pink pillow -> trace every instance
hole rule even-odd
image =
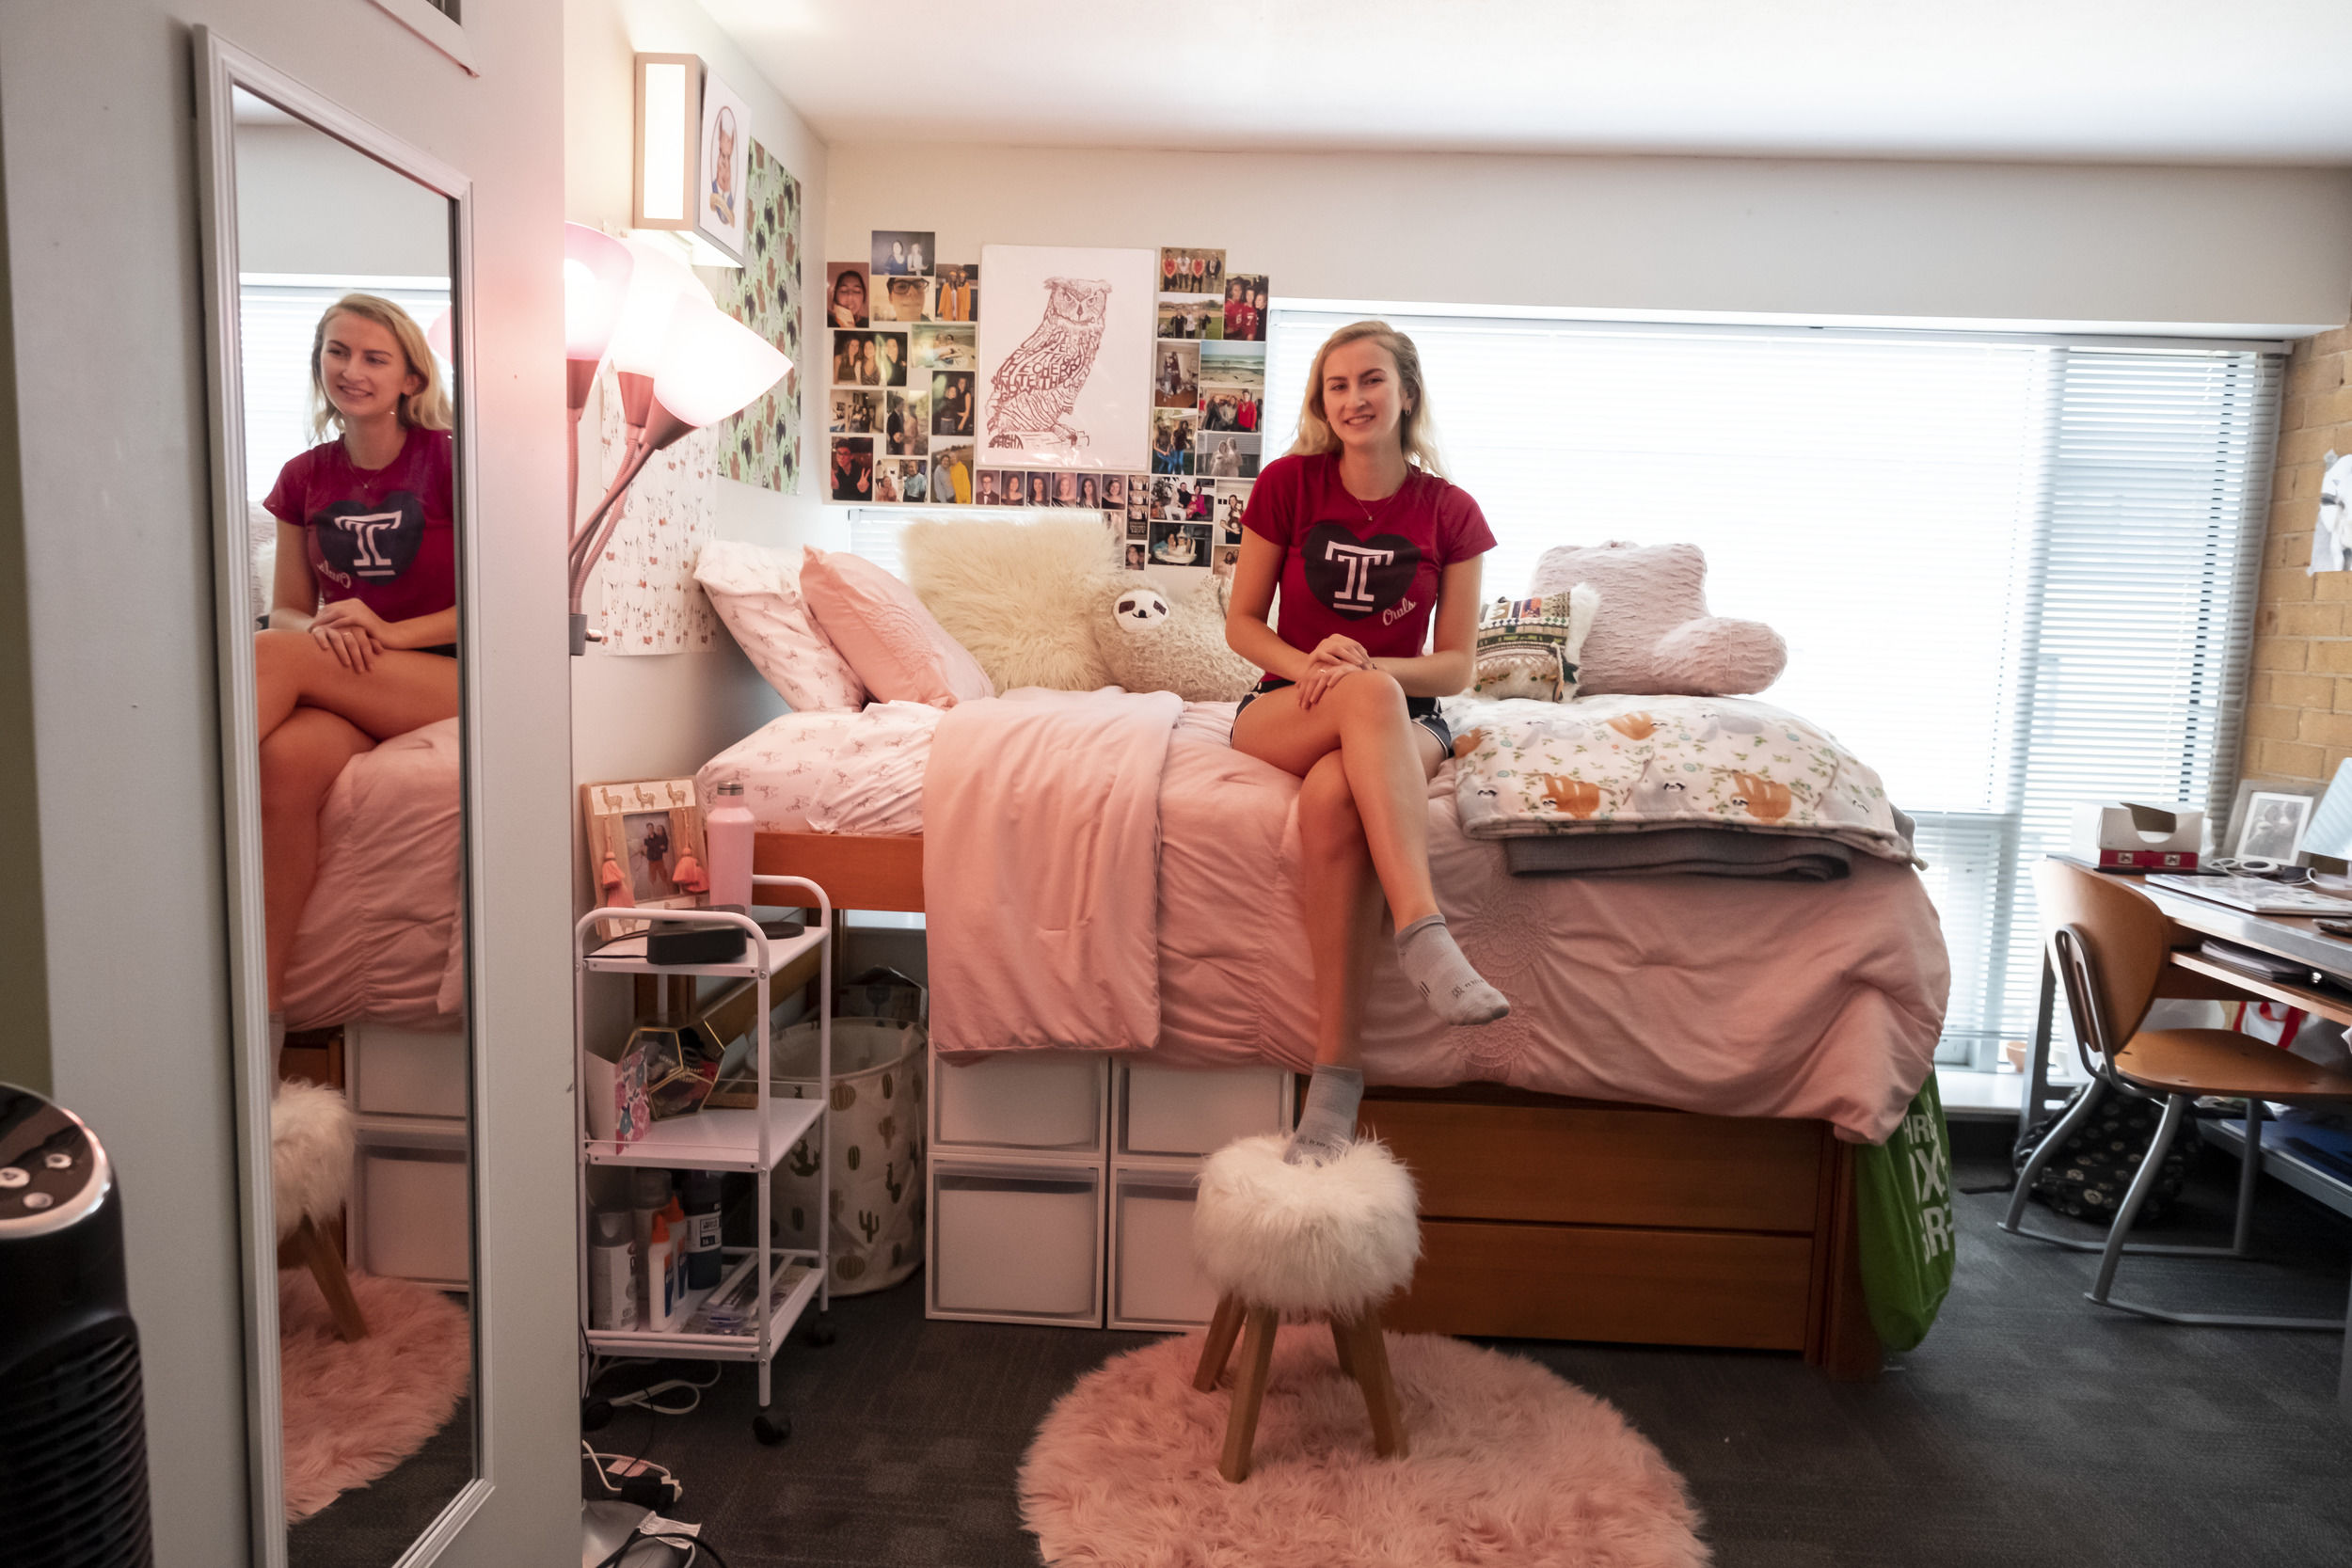
[[[1615,540],[1595,547],[1559,546],[1546,551],[1536,563],[1530,596],[1543,597],[1586,584],[1597,591],[1600,603],[1581,652],[1580,694],[1672,694],[1716,696],[1761,692],[1779,676],[1787,660],[1786,643],[1762,623],[1714,617],[1708,613],[1704,592],[1705,557],[1694,544],[1643,546]]]
[[[949,636],[908,585],[861,556],[806,547],[801,581],[803,594],[819,628],[876,700],[918,702],[940,707],[996,695],[991,681],[972,655]]]
[[[783,551],[740,541],[716,540],[705,546],[693,570],[695,577],[752,664],[795,711],[864,708],[866,694],[852,668],[818,629],[801,590],[799,562]]]

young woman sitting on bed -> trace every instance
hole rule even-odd
[[[1474,499],[1442,477],[1432,440],[1425,388],[1415,345],[1382,322],[1361,322],[1338,330],[1316,354],[1293,451],[1265,467],[1248,500],[1226,626],[1230,646],[1267,673],[1235,715],[1232,746],[1302,778],[1299,813],[1309,882],[1306,914],[1318,1011],[1316,1065],[1289,1159],[1328,1159],[1351,1143],[1360,1092],[1360,1005],[1386,902],[1400,963],[1438,1016],[1454,1025],[1491,1023],[1510,1006],[1464,958],[1436,905],[1427,857],[1426,784],[1452,745],[1436,700],[1471,683],[1482,555],[1496,544]],[[1266,621],[1279,585],[1280,626]]]
[[[310,363],[314,436],[337,435],[287,462],[264,504],[278,525],[270,626],[255,638],[263,844],[267,977],[274,1051],[283,1038],[280,1003],[289,954],[315,875],[320,806],[347,762],[379,742],[458,713],[451,407],[424,334],[397,303],[355,293],[329,308],[317,325]]]

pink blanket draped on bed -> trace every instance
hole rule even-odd
[[[1011,698],[957,705],[940,720],[924,780],[925,879],[932,1034],[944,1051],[1055,1046],[1146,1051],[1161,1037],[1157,899],[1161,797],[1169,741],[1184,707],[1173,694],[1132,694],[1109,689],[1089,693],[1025,689]]]
[[[1501,847],[1461,833],[1450,763],[1429,785],[1431,863],[1439,903],[1469,957],[1515,1004],[1508,1020],[1479,1029],[1449,1029],[1433,1017],[1385,952],[1365,997],[1365,1069],[1373,1083],[1434,1086],[1470,1081],[1730,1116],[1824,1118],[1848,1137],[1877,1142],[1892,1130],[1931,1069],[1947,1002],[1949,969],[1935,913],[1912,869],[1864,856],[1845,881],[1793,883],[1679,876],[1614,880],[1507,875]],[[1311,1065],[1314,1018],[1293,777],[1230,749],[1230,706],[1192,704],[1160,756],[1155,911],[1136,911],[1137,849],[1115,858],[1091,816],[1055,815],[1097,761],[1132,784],[1147,737],[1111,743],[1100,729],[1047,720],[1045,707],[1020,699],[955,708],[938,733],[945,752],[954,722],[1005,759],[993,784],[968,760],[952,822],[926,786],[926,876],[934,1028],[943,1051],[1064,1045],[1149,1051],[1179,1066]],[[1065,926],[1081,908],[1105,920],[1116,898],[1126,931],[1089,930],[1083,958],[1070,938],[1024,934],[1041,903]],[[976,831],[988,883],[960,885]],[[981,1007],[965,1012],[964,988],[977,988]],[[1142,841],[1131,803],[1119,819]]]
[[[459,921],[460,772],[458,721],[453,718],[392,738],[354,758],[339,776],[319,814],[320,850],[316,879],[291,954],[282,1004],[289,1028],[303,1029],[366,1018],[428,1031],[457,1028],[463,1009],[462,925]]]

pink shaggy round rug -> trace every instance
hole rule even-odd
[[[1316,1324],[1280,1330],[1259,1422],[1250,1478],[1233,1486],[1216,1473],[1233,1376],[1205,1396],[1190,1386],[1201,1337],[1173,1338],[1117,1357],[1082,1379],[1047,1415],[1019,1475],[1023,1519],[1050,1564],[1143,1568],[1325,1568],[1328,1565],[1544,1565],[1560,1568],[1700,1568],[1711,1561],[1681,1479],[1613,1408],[1530,1361],[1437,1336],[1387,1336],[1410,1450],[1401,1461],[1375,1459],[1360,1391],[1338,1371],[1328,1331]]]
[[[286,1513],[290,1523],[310,1517],[346,1490],[374,1481],[417,1451],[445,1424],[469,1382],[471,1347],[467,1311],[439,1291],[410,1281],[355,1274],[349,1279],[371,1333],[353,1344],[338,1338],[328,1309],[308,1270],[283,1270],[278,1275],[282,1414]]]

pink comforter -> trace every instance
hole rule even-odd
[[[1469,957],[1514,1003],[1510,1018],[1481,1029],[1448,1029],[1430,1014],[1391,960],[1377,966],[1365,1005],[1366,1074],[1375,1083],[1430,1086],[1486,1080],[1556,1094],[1656,1104],[1719,1115],[1826,1118],[1850,1139],[1882,1141],[1930,1072],[1946,1006],[1949,968],[1935,914],[1915,872],[1866,857],[1849,880],[1806,884],[1687,877],[1608,880],[1508,876],[1498,846],[1461,834],[1449,763],[1429,786],[1432,866],[1440,904]],[[1088,881],[1089,864],[1135,863],[1136,850],[1053,851],[1052,798],[1097,754],[1085,748],[1036,752],[1002,822],[968,805],[952,825],[936,816],[927,784],[925,830],[933,1019],[942,1050],[961,1052],[1057,1043],[1145,1050],[1175,1065],[1312,1064],[1311,975],[1303,932],[1295,778],[1230,749],[1230,705],[1191,705],[1166,749],[1158,790],[1155,962],[1138,942],[1091,949],[1086,968],[1059,968],[1051,942],[1099,899],[1132,900],[1132,889]],[[1003,869],[1026,868],[1038,884],[1021,897],[1059,903],[1072,916],[1041,938],[1015,908],[986,909],[949,887],[975,832],[996,839],[980,852]],[[1025,725],[1016,702],[961,705],[940,728],[931,768],[959,768],[960,735],[999,745]],[[951,1034],[956,988],[978,974],[990,989],[985,1014]],[[1003,718],[961,732],[949,726],[965,709],[1000,708]],[[1100,1032],[1107,1010],[1128,1020],[1118,1037]],[[1140,705],[1149,698],[1097,693],[1085,700]],[[1156,1043],[1135,1021],[1157,1010]]]
[[[460,1028],[463,1004],[461,924],[458,919],[460,800],[458,721],[453,718],[388,740],[349,762],[321,809],[318,874],[290,958],[283,1005],[289,1029],[304,1029],[365,1018],[429,1031]]]

